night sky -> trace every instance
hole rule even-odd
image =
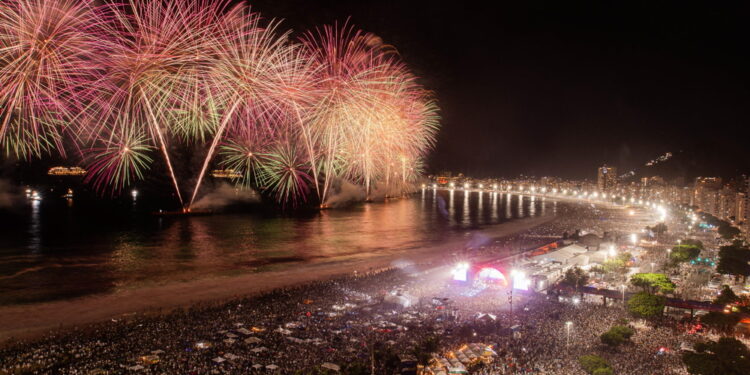
[[[284,25],[298,32],[351,17],[351,22],[396,46],[409,66],[421,77],[421,82],[437,94],[443,119],[438,143],[428,162],[430,172],[449,170],[479,176],[552,175],[571,178],[594,178],[595,168],[605,162],[623,171],[642,166],[646,161],[668,151],[678,154],[660,173],[689,177],[701,174],[736,175],[750,171],[750,159],[745,152],[750,139],[743,133],[748,124],[748,38],[747,9],[722,2],[691,3],[622,2],[522,1],[499,3],[460,1],[359,0],[353,1],[311,0],[263,0],[250,3],[266,17],[284,18]],[[648,174],[656,171],[639,168],[639,173]]]

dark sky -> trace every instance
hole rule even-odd
[[[748,9],[729,2],[641,2],[515,1],[511,2],[375,0],[338,1],[324,0],[263,0],[250,3],[266,17],[284,18],[286,27],[299,31],[349,17],[360,28],[374,33],[395,46],[426,87],[435,91],[442,110],[443,121],[438,143],[429,160],[430,171],[451,170],[478,176],[552,175],[575,178],[594,178],[595,168],[605,162],[624,170],[636,167],[667,151],[681,152],[680,173],[733,175],[749,171],[750,159],[746,153],[750,140],[745,134],[750,100],[748,84]]]

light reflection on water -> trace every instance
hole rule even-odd
[[[68,204],[30,203],[28,211],[11,226],[0,227],[0,304],[7,304],[65,298],[178,280],[187,280],[218,275],[234,275],[246,272],[259,272],[291,262],[336,261],[348,258],[401,252],[463,236],[467,229],[496,224],[517,218],[535,215],[556,210],[556,203],[544,199],[486,192],[442,191],[424,189],[411,198],[394,200],[383,203],[363,204],[344,209],[325,210],[312,215],[293,217],[241,214],[164,218],[116,212],[93,213]]]

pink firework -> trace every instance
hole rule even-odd
[[[6,150],[6,154],[11,153],[18,157],[40,156],[56,148],[63,154],[63,137],[70,123],[74,122],[86,97],[85,93],[99,75],[99,67],[91,62],[97,53],[99,40],[98,25],[106,18],[87,0],[3,0],[0,4],[0,109],[0,143]]]

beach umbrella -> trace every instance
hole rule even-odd
[[[250,337],[244,340],[244,342],[248,344],[254,344],[262,342],[263,340],[259,338],[255,337]]]
[[[321,365],[322,368],[331,369],[329,370],[338,371],[336,372],[340,371],[340,366],[337,365],[332,363],[326,362]]]

